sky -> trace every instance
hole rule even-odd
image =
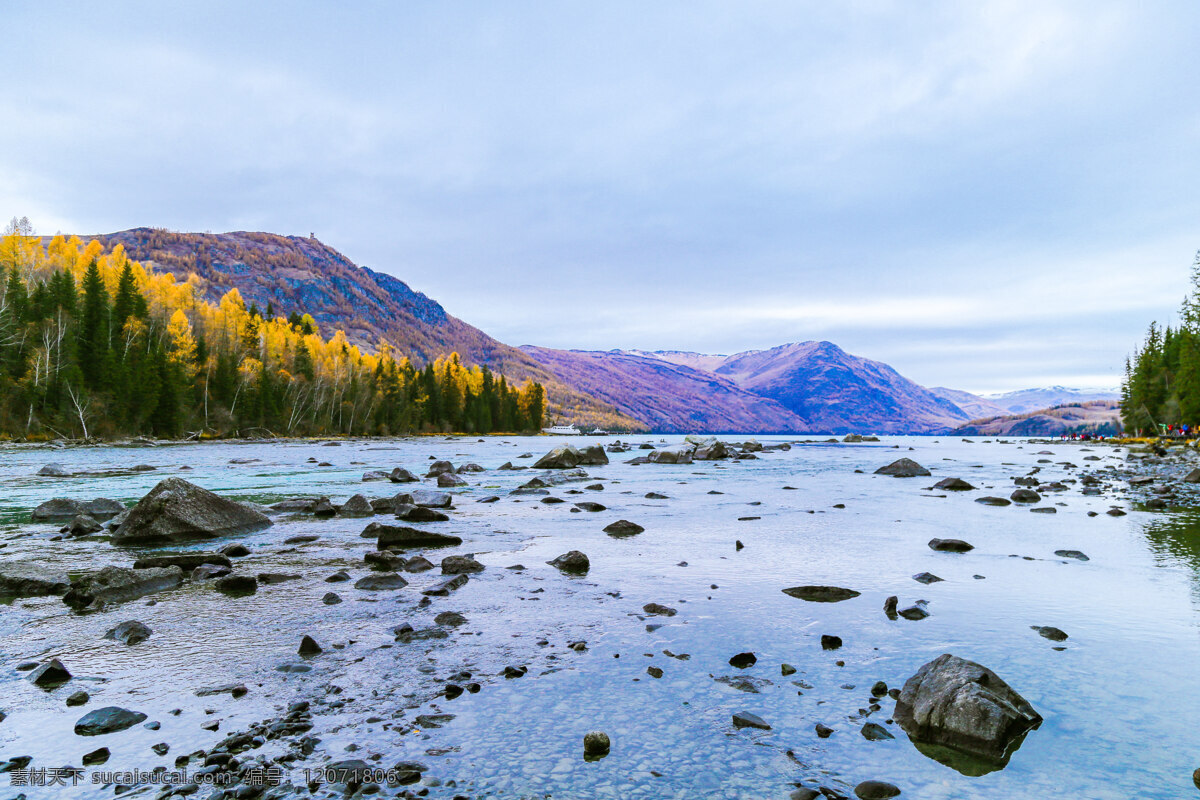
[[[1186,2],[709,2],[58,3],[6,3],[6,34],[0,52],[0,217],[27,215],[40,234],[111,232],[144,225],[187,231],[260,230],[317,237],[363,265],[395,275],[502,342],[563,348],[673,350],[729,353],[809,339],[827,339],[856,354],[887,362],[918,383],[984,392],[1052,385],[1114,387],[1150,320],[1175,320],[1200,240],[1200,47],[1200,6]]]

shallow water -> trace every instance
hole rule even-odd
[[[975,496],[1011,493],[1011,477],[1041,466],[1040,480],[1068,478],[1082,471],[1039,459],[1101,467],[1123,463],[1123,454],[1098,446],[1099,463],[1082,462],[1082,446],[889,437],[877,445],[807,444],[738,463],[622,464],[641,451],[610,455],[611,465],[586,469],[605,489],[570,495],[592,481],[551,489],[569,502],[552,506],[508,492],[537,473],[494,469],[524,452],[540,455],[556,440],[511,438],[313,443],[216,444],[60,450],[14,447],[0,449],[0,559],[36,558],[74,572],[131,561],[140,551],[96,540],[50,541],[57,527],[26,523],[28,511],[50,496],[136,500],[162,478],[177,474],[226,496],[265,503],[297,495],[388,496],[407,486],[361,481],[363,471],[404,466],[421,475],[430,457],[481,463],[488,472],[467,475],[450,521],[427,526],[463,537],[464,545],[425,556],[472,552],[488,568],[451,596],[418,608],[419,591],[442,578],[437,570],[415,575],[401,591],[365,592],[323,578],[343,567],[357,580],[374,541],[358,536],[369,520],[277,516],[273,528],[237,538],[254,552],[234,565],[242,572],[293,572],[303,576],[237,600],[193,584],[91,615],[71,614],[58,598],[21,599],[0,608],[0,758],[32,754],[35,766],[79,765],[83,754],[104,745],[113,752],[105,768],[155,768],[280,711],[290,700],[313,697],[318,753],[292,771],[297,783],[327,757],[423,761],[431,796],[562,797],[786,797],[795,783],[851,790],[864,779],[884,779],[919,798],[1195,797],[1191,776],[1200,759],[1194,728],[1200,703],[1192,689],[1200,656],[1200,517],[1187,511],[1088,516],[1124,499],[1081,496],[1077,486],[1042,503],[1061,504],[1056,515],[978,505]],[[868,718],[892,730],[895,740],[871,742],[858,733],[875,680],[898,688],[918,667],[947,651],[995,670],[1046,718],[1001,770],[970,778],[921,754],[889,719],[893,701]],[[80,738],[71,727],[88,710],[110,704],[140,710],[162,726]],[[461,611],[469,622],[440,641],[393,643],[392,628],[405,622],[422,629],[444,610]],[[53,656],[60,657],[77,678],[51,693],[35,688],[13,666]],[[779,591],[799,584],[833,584],[859,590],[862,596],[837,604],[804,603]],[[33,476],[48,461],[86,472],[153,464],[153,472],[60,479]],[[307,674],[280,674],[306,632],[326,647]],[[101,637],[126,618],[142,620],[155,631],[148,642],[129,648]],[[567,578],[543,562],[573,548],[588,553],[592,568],[585,578]],[[933,470],[934,478],[895,479],[870,473],[903,454]],[[886,619],[882,601],[895,593],[903,605],[925,598],[931,616],[918,622]],[[591,729],[609,732],[613,751],[599,762],[582,760],[582,735]],[[483,690],[451,700],[436,695],[449,676],[466,668]],[[31,797],[111,797],[111,788],[22,789]],[[943,497],[924,488],[949,475],[963,477],[982,489]],[[935,553],[925,543],[934,536],[964,538],[977,547],[966,555]],[[766,719],[772,731],[734,730],[730,715],[745,709]],[[601,528],[622,517],[647,528],[635,538],[611,539]],[[196,698],[195,688],[245,682],[249,695]],[[1054,625],[1071,635],[1059,652],[1029,626]],[[413,726],[417,714],[455,714],[441,729]],[[751,694],[713,680],[726,675],[759,679]],[[646,617],[641,607],[653,601],[677,608],[675,617]],[[736,671],[727,660],[743,650],[756,653],[757,665]],[[64,697],[82,686],[93,698],[81,708],[65,708]],[[570,513],[571,501],[603,502],[603,513]],[[507,665],[529,665],[527,677],[507,681],[497,674]],[[1057,549],[1082,549],[1087,563],[1055,557]],[[926,587],[910,577],[925,570],[946,579]],[[319,533],[314,544],[283,545],[297,533]],[[821,634],[841,636],[842,649],[822,651]],[[347,601],[328,607],[319,598],[332,589]],[[824,741],[813,732],[818,721],[836,730]],[[155,742],[171,743],[165,758],[149,751]],[[487,506],[473,501],[491,493],[503,499]],[[781,677],[782,661],[799,671]],[[217,733],[199,726],[219,719]]]

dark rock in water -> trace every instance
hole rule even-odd
[[[411,573],[418,573],[427,571],[433,569],[434,565],[427,559],[419,555],[408,560],[404,567],[405,570]]]
[[[587,556],[580,551],[572,550],[555,558],[547,563],[556,567],[564,573],[573,574],[586,574],[590,568],[590,562]]]
[[[610,739],[606,733],[598,731],[593,731],[584,735],[583,746],[585,759],[592,759],[601,758],[605,756],[609,753],[611,745]]]
[[[1057,550],[1053,552],[1057,556],[1065,558],[1070,558],[1086,562],[1090,560],[1088,556],[1082,552],[1077,550]]]
[[[118,501],[106,498],[96,498],[83,504],[84,513],[101,522],[109,520],[117,516],[128,509]]]
[[[374,510],[367,498],[360,494],[355,494],[338,508],[338,516],[344,517],[357,518],[373,516]]]
[[[835,730],[820,723],[815,723],[815,732],[817,733],[818,737],[824,739],[829,737]]]
[[[918,621],[928,617],[929,613],[926,609],[926,605],[925,601],[917,601],[914,605],[901,609],[897,612],[899,616],[912,621]]]
[[[783,593],[796,598],[812,602],[839,602],[859,596],[860,592],[844,588],[832,586],[798,586],[784,589]]]
[[[471,555],[454,555],[443,558],[441,564],[442,574],[453,574],[476,573],[482,572],[485,568],[483,564],[479,562]]]
[[[1033,504],[1041,501],[1041,495],[1031,489],[1020,488],[1013,491],[1010,496],[1010,500],[1015,503],[1026,504]]]
[[[254,576],[246,575],[230,575],[216,580],[215,585],[218,591],[233,596],[237,596],[253,594],[257,591],[257,581]]]
[[[121,642],[127,645],[133,645],[143,642],[151,636],[152,630],[146,625],[140,621],[132,620],[123,622],[106,632],[104,638]]]
[[[1200,483],[1200,468],[1196,468],[1188,472],[1181,480],[1186,483]],[[1200,782],[1196,782],[1198,786],[1200,786]]]
[[[564,503],[565,501],[560,498],[556,497],[543,497],[540,502],[547,505]]]
[[[42,563],[41,562],[16,562],[0,563],[0,595],[12,597],[32,597],[64,594],[71,586],[68,575]]]
[[[304,634],[298,649],[298,654],[304,656],[315,655],[323,652],[323,648],[310,636]]]
[[[606,510],[606,508],[603,504],[587,501],[583,501],[574,504],[574,506],[584,511],[591,512],[598,512]]]
[[[384,571],[397,571],[404,568],[406,564],[406,559],[387,551],[369,551],[364,554],[364,562],[373,569]]]
[[[283,542],[285,544],[305,544],[317,541],[321,538],[316,534],[301,534],[286,538]]]
[[[1197,788],[1200,788],[1200,768],[1199,768],[1193,772],[1193,781]]]
[[[85,577],[74,583],[63,598],[64,603],[77,610],[101,604],[109,604],[125,602],[153,593],[176,587],[182,583],[183,571],[177,566],[158,568],[134,569],[112,566],[107,566],[93,574]]]
[[[859,800],[889,800],[900,795],[902,790],[892,784],[880,781],[870,780],[858,784],[855,788],[855,793]]]
[[[931,476],[930,471],[911,459],[905,457],[897,460],[886,466],[878,468],[874,474],[879,474],[902,478]]]
[[[962,479],[955,477],[950,477],[942,480],[933,485],[934,489],[950,491],[963,491],[974,490],[976,487]]]
[[[1030,626],[1032,630],[1036,631],[1041,636],[1049,640],[1059,642],[1064,641],[1068,638],[1068,634],[1057,628],[1052,626]]]
[[[356,589],[372,591],[400,589],[408,585],[407,581],[397,573],[389,573],[385,572],[365,576],[354,583]]]
[[[1126,512],[1119,508],[1114,507],[1105,512],[1108,516],[1116,517],[1125,516]]]
[[[468,583],[469,579],[468,574],[458,574],[444,580],[432,587],[423,591],[421,594],[427,597],[444,597]]]
[[[35,474],[40,477],[55,477],[62,478],[71,477],[73,473],[60,463],[51,463],[45,465]]]
[[[667,616],[674,616],[678,613],[676,609],[657,603],[648,603],[643,606],[643,612],[650,615]]]
[[[243,684],[232,683],[215,686],[205,687],[196,690],[194,693],[197,697],[203,697],[214,696],[222,694],[229,694],[235,698],[239,698],[247,694],[250,690]]]
[[[486,471],[484,467],[472,462],[459,466],[456,471],[458,474],[481,473]]]
[[[90,699],[90,695],[85,691],[81,690],[77,690],[67,697],[66,704],[69,707],[74,707],[86,704]]]
[[[453,473],[442,473],[437,478],[437,483],[440,488],[452,488],[468,486],[468,482],[458,475]]]
[[[930,549],[940,552],[965,553],[974,549],[974,546],[962,540],[956,539],[947,539],[933,538],[928,543]]]
[[[734,727],[739,729],[746,728],[751,728],[765,730],[771,730],[771,726],[760,717],[750,712],[742,711],[732,715],[732,720]]]
[[[350,574],[344,570],[340,570],[325,578],[325,582],[330,583],[335,583],[348,582],[350,579]]]
[[[169,478],[162,481],[140,500],[114,535],[113,543],[127,543],[216,537],[260,529],[272,525],[270,519],[256,510],[217,495],[180,478]]]
[[[411,492],[396,495],[394,499],[397,504],[403,503],[428,508],[451,508],[453,497],[449,493],[438,491],[422,489],[417,489]]]
[[[262,572],[257,574],[257,580],[260,585],[272,585],[300,579],[302,575],[291,573],[274,573]]]
[[[1030,512],[1034,513],[1051,514],[1057,514],[1057,509],[1051,506],[1041,507],[1031,508]]]
[[[483,504],[489,503],[493,503],[498,502],[500,497],[493,495],[481,498],[475,502]]]
[[[590,445],[580,449],[565,444],[557,447],[548,452],[532,466],[536,469],[572,469],[579,466],[599,466],[608,464],[609,460],[602,446],[596,445]]]
[[[388,476],[391,481],[397,483],[419,482],[419,478],[411,472],[401,467],[395,467]]]
[[[231,567],[232,563],[226,554],[209,552],[169,552],[149,555],[137,559],[134,563],[134,569],[161,568],[165,567],[176,566],[185,571],[190,571],[204,564]]]
[[[434,621],[436,624],[456,627],[465,624],[468,618],[457,612],[447,611],[442,612],[435,616]]]
[[[449,516],[442,512],[432,508],[420,506],[405,505],[402,510],[398,509],[396,513],[397,518],[412,522],[449,521]]]
[[[883,681],[878,681],[871,687],[871,696],[877,698],[881,698],[888,694],[888,685]]]
[[[274,511],[287,512],[297,512],[312,513],[318,500],[318,498],[290,498],[273,504],[269,507]],[[326,500],[328,498],[320,498]]]
[[[913,576],[914,581],[927,585],[945,580],[931,573],[923,572]]]
[[[596,483],[583,487],[587,490],[596,491],[604,491],[604,485],[600,483]]]
[[[331,518],[337,514],[337,509],[328,498],[323,497],[314,502],[311,507],[311,513],[318,518]]]
[[[1009,499],[992,496],[985,496],[987,497],[976,498],[975,502],[985,505],[1001,507],[1011,505],[1011,501]]]
[[[70,537],[80,537],[89,535],[104,530],[103,526],[93,518],[86,514],[82,514],[73,518],[67,526],[66,531]]]
[[[87,766],[98,765],[106,763],[109,759],[111,754],[109,749],[103,747],[90,752],[82,756],[82,765]]]
[[[898,597],[893,595],[886,598],[884,605],[884,611],[889,620],[897,621],[898,617],[897,609],[898,607]]]
[[[127,729],[147,719],[148,715],[113,706],[93,710],[77,721],[74,727],[74,731],[77,735],[84,736],[102,735]]]
[[[635,523],[622,519],[610,524],[603,529],[604,532],[611,536],[619,538],[639,534],[645,530],[643,527]]]
[[[895,737],[892,733],[882,726],[873,722],[867,722],[862,727],[860,732],[863,737],[870,741],[881,741],[894,739]]]
[[[73,499],[63,498],[53,498],[37,506],[31,513],[31,521],[36,523],[43,522],[68,522],[75,517],[86,513],[86,510],[81,502]]]
[[[323,604],[328,605],[333,605],[343,602],[340,596],[333,592],[327,592],[322,599]]]
[[[362,482],[381,481],[385,481],[389,479],[388,473],[381,470],[371,470],[363,473],[362,478]]]
[[[454,466],[451,462],[444,460],[435,460],[430,466],[429,470],[426,474],[425,478],[435,478],[443,474],[453,473],[455,470]]]
[[[992,671],[981,665],[944,653],[920,668],[905,684],[896,703],[895,718],[915,744],[943,748],[970,756],[983,762],[972,764],[955,760],[951,754],[937,759],[966,774],[980,774],[1004,766],[1026,733],[1040,725],[1042,718],[1027,702]]]
[[[28,680],[43,689],[53,689],[69,681],[73,677],[67,669],[57,658],[50,661],[42,664],[29,674]]]
[[[394,526],[373,522],[366,527],[360,536],[367,538],[377,538],[377,549],[382,550],[389,548],[405,549],[419,547],[457,546],[462,544],[462,539],[455,536],[404,526]]]
[[[693,460],[695,448],[693,444],[684,444],[667,446],[653,451],[647,457],[648,463],[671,464],[690,464]]]
[[[744,652],[735,655],[729,659],[729,664],[734,667],[740,669],[745,669],[754,665],[757,661],[755,654],[751,652]]]
[[[645,495],[646,500],[647,499],[662,500],[669,499],[669,497],[660,493],[654,492],[650,492]]]

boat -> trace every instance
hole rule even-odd
[[[582,431],[576,428],[572,425],[557,425],[546,428],[543,428],[541,432],[552,435],[583,435]]]
[[[605,436],[609,435],[609,432],[600,428],[596,428],[585,435],[592,436]]]

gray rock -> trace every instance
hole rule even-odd
[[[900,478],[905,478],[922,476],[923,477],[932,475],[927,469],[911,459],[903,457],[883,467],[878,468],[874,474],[887,475]]]
[[[28,676],[29,681],[40,688],[47,689],[57,688],[71,679],[72,675],[59,659],[53,659],[36,667]]]
[[[404,567],[405,571],[412,573],[418,573],[428,571],[434,568],[432,562],[422,556],[418,555],[407,561]]]
[[[111,753],[108,748],[102,747],[83,755],[81,761],[84,766],[90,766],[104,764],[109,760]]]
[[[90,700],[90,696],[85,690],[77,690],[67,697],[66,704],[69,707],[77,707],[85,704]]]
[[[607,734],[599,731],[593,731],[584,735],[583,745],[585,758],[591,759],[605,757],[610,751],[611,743]]]
[[[583,511],[592,512],[598,512],[606,510],[606,507],[602,504],[589,501],[582,501],[574,504],[574,507],[578,508]]]
[[[454,555],[443,558],[441,564],[442,574],[453,574],[476,573],[484,571],[485,567],[470,555]]]
[[[967,491],[977,488],[965,480],[955,477],[946,478],[934,484],[933,489],[949,491]]]
[[[373,516],[375,512],[371,504],[366,497],[360,494],[355,494],[339,507],[337,511],[338,516],[350,518],[359,518]]]
[[[395,526],[374,522],[366,527],[360,536],[367,538],[377,538],[377,549],[382,550],[389,548],[406,549],[420,547],[458,546],[462,544],[462,539],[456,536],[404,526]]]
[[[82,504],[84,512],[89,516],[101,522],[111,520],[127,510],[125,506],[118,501],[106,498],[97,498]]]
[[[355,582],[355,588],[368,591],[391,590],[403,588],[408,585],[407,581],[397,573],[391,572],[382,572],[368,575]]]
[[[422,595],[432,597],[434,596],[441,597],[449,596],[450,593],[467,584],[470,577],[466,574],[459,574],[447,578],[430,588],[422,591]]]
[[[184,572],[177,566],[157,568],[135,569],[112,566],[106,566],[97,572],[75,581],[63,598],[64,603],[77,610],[131,601],[146,595],[176,587],[182,583]]]
[[[456,471],[458,474],[481,473],[487,471],[483,467],[473,462],[469,462],[458,467]]]
[[[450,508],[452,503],[452,497],[449,493],[431,490],[417,489],[411,492],[398,494],[395,498],[396,504],[405,503],[411,505],[430,508]]]
[[[127,729],[147,719],[146,714],[114,706],[110,706],[93,710],[77,721],[74,727],[74,731],[77,735],[84,736],[102,735]]]
[[[573,469],[580,466],[599,466],[608,464],[609,460],[603,448],[598,445],[590,445],[580,449],[565,444],[554,448],[543,456],[532,466],[536,469]]]
[[[464,487],[470,484],[460,476],[454,473],[444,473],[437,476],[437,483],[440,488],[451,488]]]
[[[327,592],[322,599],[323,604],[328,605],[333,605],[343,602],[340,596],[333,592]]]
[[[867,722],[862,727],[860,732],[863,737],[870,741],[881,741],[895,739],[894,735],[884,727],[875,722]]]
[[[64,594],[70,588],[70,581],[67,574],[40,562],[14,561],[0,564],[0,595],[11,597],[28,597],[58,595]]]
[[[1062,630],[1052,626],[1030,626],[1032,630],[1036,631],[1040,635],[1045,638],[1052,641],[1058,642],[1065,641],[1069,636]]]
[[[387,472],[380,470],[371,470],[363,473],[362,478],[362,482],[381,481],[389,480],[389,476]]]
[[[649,603],[643,606],[643,612],[650,615],[669,616],[675,616],[677,613],[677,609],[657,603]]]
[[[432,463],[425,477],[430,478],[435,478],[443,474],[449,474],[455,471],[454,465],[450,462],[445,460],[437,460]]]
[[[215,585],[218,591],[231,596],[242,596],[256,593],[258,584],[254,576],[248,575],[235,575],[224,576],[216,580]]]
[[[572,550],[557,557],[547,563],[565,573],[578,575],[587,573],[590,568],[590,562],[587,556],[579,550]]]
[[[31,521],[36,523],[45,522],[60,522],[65,523],[82,514],[87,514],[82,502],[67,498],[53,498],[37,506],[31,513]]]
[[[929,613],[926,609],[926,605],[925,601],[918,601],[914,604],[897,611],[899,616],[912,621],[918,621],[928,617]]]
[[[43,466],[35,475],[42,477],[51,477],[62,478],[71,477],[73,473],[60,463],[51,463]]]
[[[732,723],[736,729],[751,728],[765,730],[771,730],[771,726],[760,717],[750,712],[745,711],[741,711],[732,715]]]
[[[931,573],[923,572],[913,576],[914,581],[927,585],[938,582],[943,582],[943,579]]]
[[[873,780],[870,780],[859,783],[855,788],[855,793],[859,800],[889,800],[900,795],[902,790],[892,784],[880,781]]]
[[[426,507],[405,504],[395,510],[397,518],[407,521],[414,522],[449,521],[449,516],[442,512],[435,509]]]
[[[895,718],[914,743],[944,747],[1002,766],[1019,744],[1025,733],[1041,724],[1042,718],[1029,703],[987,667],[944,653],[920,668],[905,684],[896,703]]]
[[[134,543],[209,538],[261,529],[272,524],[269,518],[256,510],[219,496],[180,478],[169,478],[162,481],[140,500],[114,535],[113,543]]]
[[[947,539],[933,538],[928,543],[930,549],[940,552],[965,553],[974,549],[974,546],[962,540],[956,539]]]
[[[215,579],[229,575],[232,571],[230,567],[208,564],[203,564],[193,569],[190,575],[190,579],[194,582],[201,582],[207,580]]]
[[[391,481],[397,483],[403,483],[418,482],[419,478],[411,472],[401,467],[395,467],[388,476]]]
[[[608,525],[602,530],[609,535],[616,538],[631,536],[642,533],[645,529],[641,526],[635,523],[622,519]]]
[[[1041,495],[1031,489],[1019,488],[1012,492],[1010,496],[1010,500],[1015,503],[1024,504],[1033,504],[1041,501]]]
[[[107,631],[103,638],[120,642],[129,645],[139,644],[151,636],[152,630],[146,625],[140,621],[133,620],[123,622]]]
[[[1057,550],[1053,552],[1057,556],[1065,558],[1070,558],[1085,562],[1090,560],[1088,556],[1081,551],[1075,550]]]
[[[164,552],[141,557],[134,561],[134,569],[161,568],[165,567],[176,566],[185,571],[190,571],[202,565],[213,565],[227,567],[231,567],[232,563],[226,554],[211,552]]]
[[[665,447],[655,450],[648,454],[647,459],[648,463],[671,464],[692,464],[696,446],[685,443]]]
[[[1001,507],[1011,505],[1011,501],[1009,499],[992,496],[986,496],[984,497],[976,498],[975,502],[985,505]]]
[[[839,602],[859,596],[860,592],[840,587],[830,586],[798,586],[782,589],[783,593],[793,597],[811,602]]]

